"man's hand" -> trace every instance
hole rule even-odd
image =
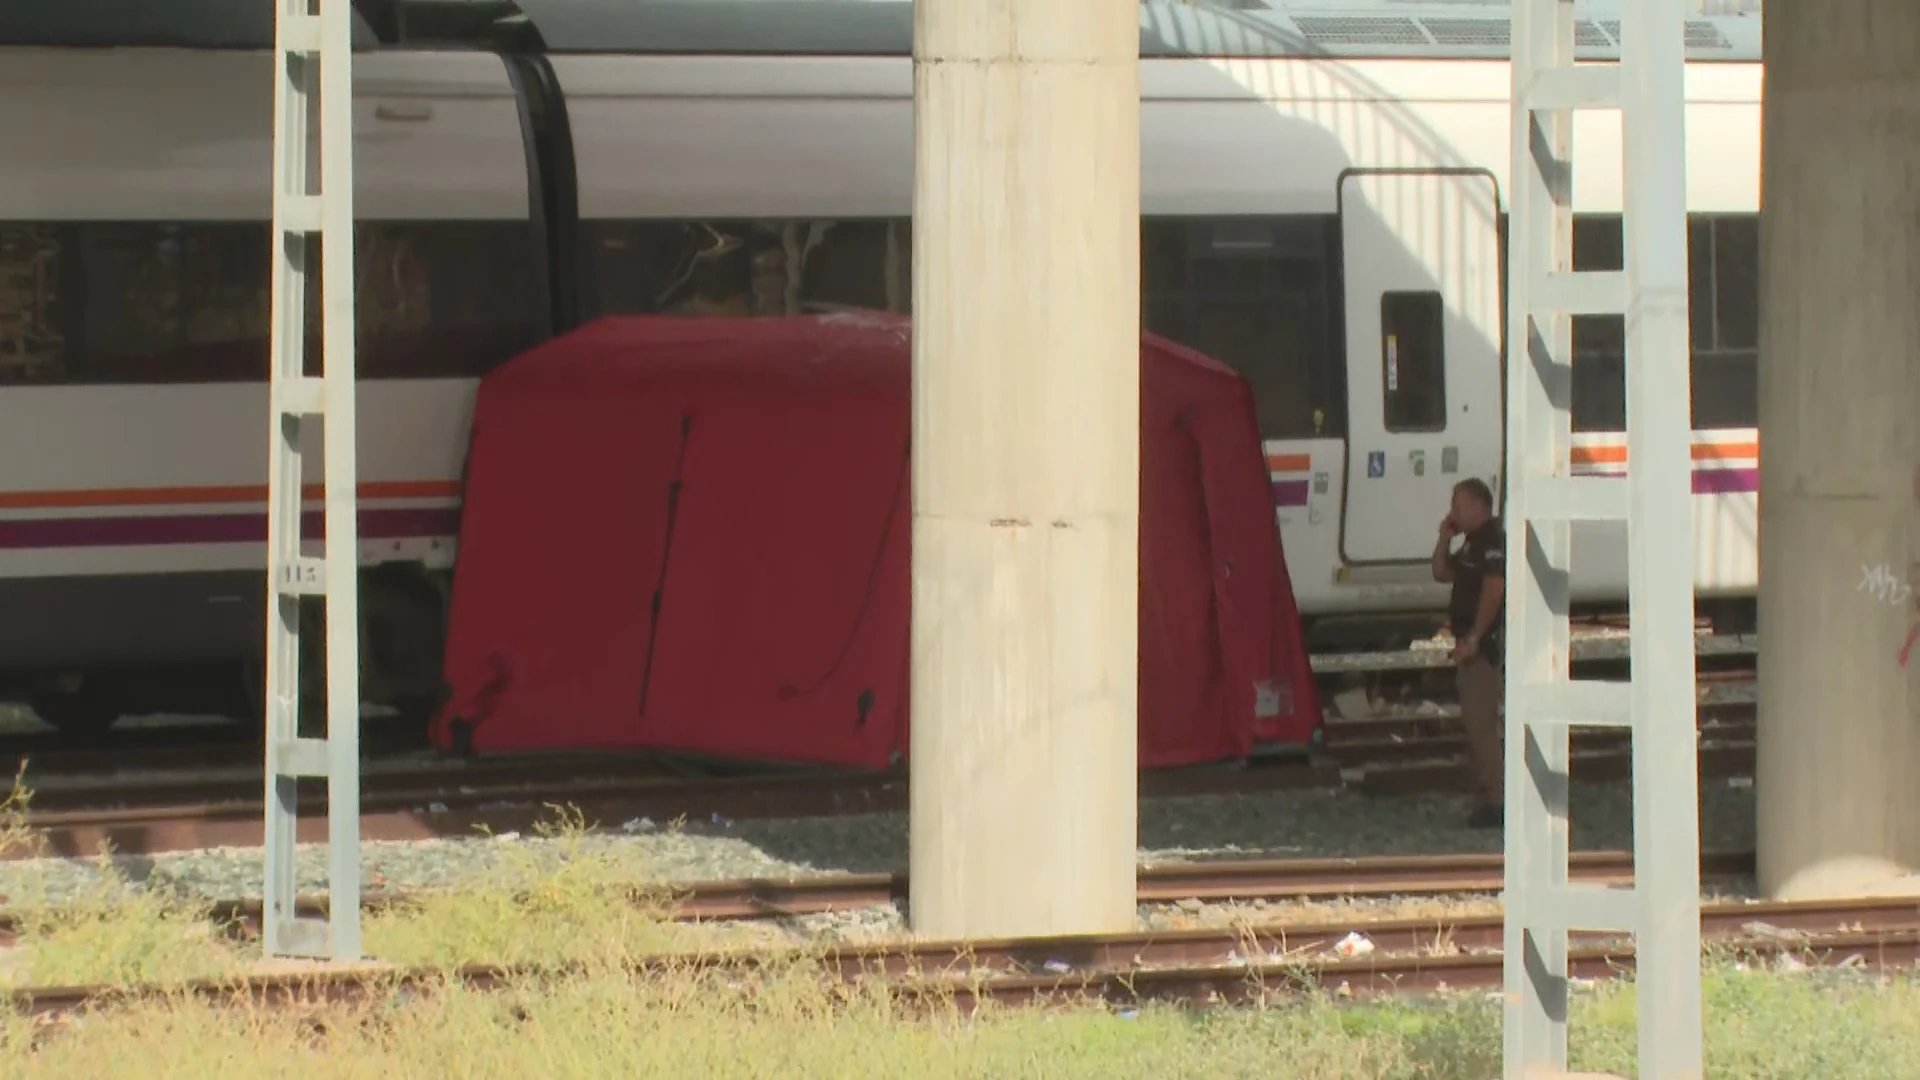
[[[1469,662],[1478,655],[1478,643],[1476,639],[1470,636],[1458,639],[1451,655],[1452,662],[1457,666]]]
[[[1441,520],[1438,530],[1439,537],[1450,541],[1458,531],[1452,515],[1448,514]]]

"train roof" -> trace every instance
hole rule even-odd
[[[912,35],[912,0],[355,0],[355,47],[523,47],[558,53],[856,56],[910,56]],[[1200,0],[1188,3],[1143,0],[1140,6],[1143,57],[1290,58],[1506,59],[1509,54],[1509,5],[1498,0]],[[0,6],[0,44],[48,47],[165,47],[219,49],[271,49],[273,4],[256,0],[10,0]],[[1760,62],[1762,20],[1757,10],[1744,14],[1698,16],[1686,20],[1690,61]],[[1589,0],[1578,5],[1577,55],[1599,61],[1618,57],[1619,0]]]

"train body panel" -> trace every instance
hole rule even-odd
[[[0,485],[0,609],[10,614],[0,638],[0,677],[9,669],[225,659],[257,655],[263,647],[268,412],[266,406],[272,152],[270,54],[225,51],[0,49],[0,127],[13,151],[0,157],[0,283],[30,296],[18,324],[0,330],[0,460],[18,463]],[[356,201],[362,373],[359,401],[360,561],[449,568],[476,377],[423,377],[503,359],[540,340],[533,311],[517,298],[533,280],[536,255],[520,109],[505,64],[491,53],[368,54],[356,59]],[[442,305],[451,317],[364,302],[371,282],[456,288],[482,274],[490,278],[473,302]],[[309,547],[318,547],[323,476],[318,425],[306,427]],[[317,318],[310,324],[309,363],[319,358]]]
[[[266,295],[271,143],[268,54],[171,50],[86,51],[0,48],[0,285],[46,299],[0,311],[0,460],[19,462],[0,485],[0,606],[35,631],[0,635],[6,664],[77,665],[259,651],[266,480]],[[1426,575],[1425,556],[1452,482],[1471,474],[1500,483],[1501,221],[1509,175],[1509,66],[1502,60],[1247,58],[1143,60],[1143,309],[1150,327],[1234,364],[1254,382],[1289,564],[1303,613],[1314,615],[1438,609],[1446,593]],[[627,311],[774,313],[865,306],[904,310],[910,299],[912,70],[906,57],[554,55],[549,61],[566,116],[577,195],[581,315]],[[356,197],[359,209],[361,562],[451,566],[473,393],[479,374],[542,338],[548,228],[531,159],[528,110],[511,64],[488,52],[369,52],[356,58]],[[1689,67],[1689,208],[1706,223],[1758,213],[1760,71],[1757,62]],[[1755,591],[1755,432],[1737,416],[1695,432],[1696,578],[1703,596]],[[1619,213],[1618,118],[1581,114],[1575,194],[1581,214]],[[1625,596],[1625,539],[1619,527],[1574,528],[1574,595],[1589,603]],[[1578,432],[1575,471],[1620,473],[1625,445],[1617,431]],[[116,610],[101,582],[126,583]]]
[[[0,213],[5,220],[47,222],[265,222],[271,217],[271,54],[220,51],[0,49],[0,126],[11,148],[0,164]],[[486,53],[410,52],[364,54],[355,60],[355,211],[359,219],[419,221],[525,219],[528,213],[526,163],[513,88],[500,58]]]
[[[588,219],[655,218],[907,217],[912,209],[911,61],[895,58],[556,57],[555,68],[568,102],[579,165],[581,215]],[[1493,61],[1167,60],[1142,61],[1142,214],[1230,216],[1334,213],[1341,174],[1353,168],[1485,169],[1510,186],[1509,64]],[[1689,207],[1694,213],[1758,212],[1760,65],[1726,64],[1692,66],[1688,75]],[[1617,214],[1622,209],[1618,115],[1581,113],[1576,120],[1576,212]]]
[[[1265,445],[1289,567],[1300,611],[1311,616],[1389,613],[1443,609],[1449,587],[1433,582],[1424,562],[1356,569],[1339,556],[1342,492],[1347,479],[1346,443],[1340,440],[1268,441]],[[1750,597],[1758,586],[1757,529],[1757,432],[1747,429],[1695,433],[1693,440],[1694,572],[1697,593],[1704,598]],[[1627,553],[1624,524],[1579,522],[1572,526],[1571,593],[1576,603],[1603,603],[1624,598],[1627,588]],[[1622,436],[1576,434],[1573,470],[1577,476],[1625,476],[1625,442]],[[1417,494],[1400,524],[1404,534],[1430,547],[1453,477],[1435,475],[1425,492]]]
[[[233,383],[150,387],[11,388],[0,394],[0,451],[26,461],[32,447],[60,446],[61,455],[38,455],[31,477],[0,492],[0,579],[85,574],[143,574],[264,568],[266,385]],[[362,561],[368,564],[399,559],[449,566],[476,380],[388,380],[363,385],[358,398]],[[321,509],[320,433],[310,425],[302,441],[314,469],[308,476],[308,508],[317,516]]]

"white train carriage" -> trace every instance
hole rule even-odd
[[[790,312],[909,305],[912,123],[908,3],[521,1],[516,7],[368,1],[356,70],[361,556],[368,568],[369,699],[421,700],[436,683],[441,584],[455,554],[461,474],[476,378],[526,346],[603,312]],[[239,0],[201,5],[179,26],[135,13],[117,42],[0,13],[0,402],[0,682],[61,721],[82,726],[156,701],[134,672],[248,666],[262,653],[270,187],[270,25]],[[1476,475],[1499,489],[1502,464],[1503,228],[1510,139],[1504,8],[1394,3],[1369,12],[1273,2],[1244,11],[1143,4],[1143,314],[1148,327],[1230,362],[1254,384],[1293,582],[1309,616],[1438,609],[1445,600],[1424,566],[1451,484]],[[1689,193],[1693,266],[1695,574],[1705,598],[1755,592],[1757,245],[1761,76],[1758,17],[1712,17],[1689,23]],[[1618,475],[1624,461],[1621,320],[1576,320],[1576,468]],[[1576,261],[1585,269],[1620,264],[1619,120],[1597,113],[1578,120]],[[1625,596],[1624,532],[1576,526],[1574,593],[1587,603]],[[1615,52],[1617,28],[1596,5],[1578,40],[1595,59]]]

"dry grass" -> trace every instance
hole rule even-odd
[[[205,907],[174,896],[133,888],[117,874],[108,872],[99,884],[56,905],[33,893],[8,897],[8,905],[17,920],[20,947],[0,956],[0,985],[66,986],[99,983],[122,984],[207,977],[234,970],[240,959]],[[18,774],[0,808],[0,853],[40,854],[39,838],[26,826],[26,813],[32,794]],[[107,869],[105,852],[101,852],[102,867]]]
[[[182,1002],[150,1002],[97,1013],[76,1029],[38,1036],[23,1019],[0,1023],[0,1073],[8,1076],[237,1078],[276,1077],[502,1077],[742,1080],[765,1077],[902,1078],[1222,1078],[1283,1076],[1303,1080],[1482,1080],[1498,1074],[1498,1014],[1486,999],[1342,1006],[1311,998],[1261,1010],[1193,1012],[1161,1008],[1119,1015],[1093,1009],[1048,1013],[989,1010],[967,1020],[950,1013],[908,1016],[873,985],[833,1001],[815,980],[797,968],[754,974],[689,971],[643,982],[610,971],[484,995],[452,987],[427,995],[299,1014],[217,1010]],[[1709,1075],[1730,1080],[1803,1080],[1810,1077],[1907,1078],[1920,1045],[1920,989],[1914,982],[1738,973],[1721,967],[1709,979]],[[1623,985],[1582,996],[1573,1030],[1576,1066],[1632,1073],[1632,987]]]
[[[657,885],[634,885],[648,878],[644,868],[616,851],[588,849],[585,823],[574,809],[557,809],[557,820],[540,825],[537,832],[558,842],[558,866],[543,865],[521,847],[507,850],[499,875],[484,884],[460,890],[426,894],[367,917],[363,926],[366,954],[407,967],[451,967],[478,962],[518,967],[576,962],[621,962],[661,953],[694,949],[706,943],[701,928],[674,923],[667,916],[674,898]]]
[[[1205,1012],[1158,1008],[1118,1014],[1092,1006],[1036,1013],[989,1008],[967,1019],[950,1007],[901,1004],[877,981],[830,989],[804,957],[764,968],[686,967],[642,978],[627,970],[633,959],[740,941],[661,919],[665,896],[634,896],[631,884],[645,870],[581,846],[555,868],[525,862],[480,888],[423,899],[411,907],[368,917],[368,953],[406,965],[447,966],[470,961],[580,965],[569,977],[530,978],[503,992],[480,993],[449,984],[426,993],[393,991],[360,1005],[271,1012],[205,1006],[182,997],[109,1006],[57,1032],[0,1014],[0,1077],[401,1078],[811,1078],[1187,1078],[1287,1077],[1291,1080],[1484,1080],[1499,1073],[1499,1015],[1485,995],[1415,1003],[1342,1004],[1325,994],[1273,993],[1266,1008]],[[1731,1080],[1911,1077],[1920,1058],[1920,983],[1841,973],[1783,975],[1746,971],[1719,959],[1708,977],[1710,1075]],[[208,932],[200,911],[111,880],[80,903],[57,909],[29,904],[12,978],[16,983],[144,982],[246,970],[258,954]],[[1633,987],[1619,984],[1580,995],[1573,1040],[1577,1066],[1629,1074],[1633,1055]],[[18,789],[0,816],[0,846],[23,842],[17,815],[27,796]],[[578,819],[564,818],[551,829],[564,845],[579,837]]]

